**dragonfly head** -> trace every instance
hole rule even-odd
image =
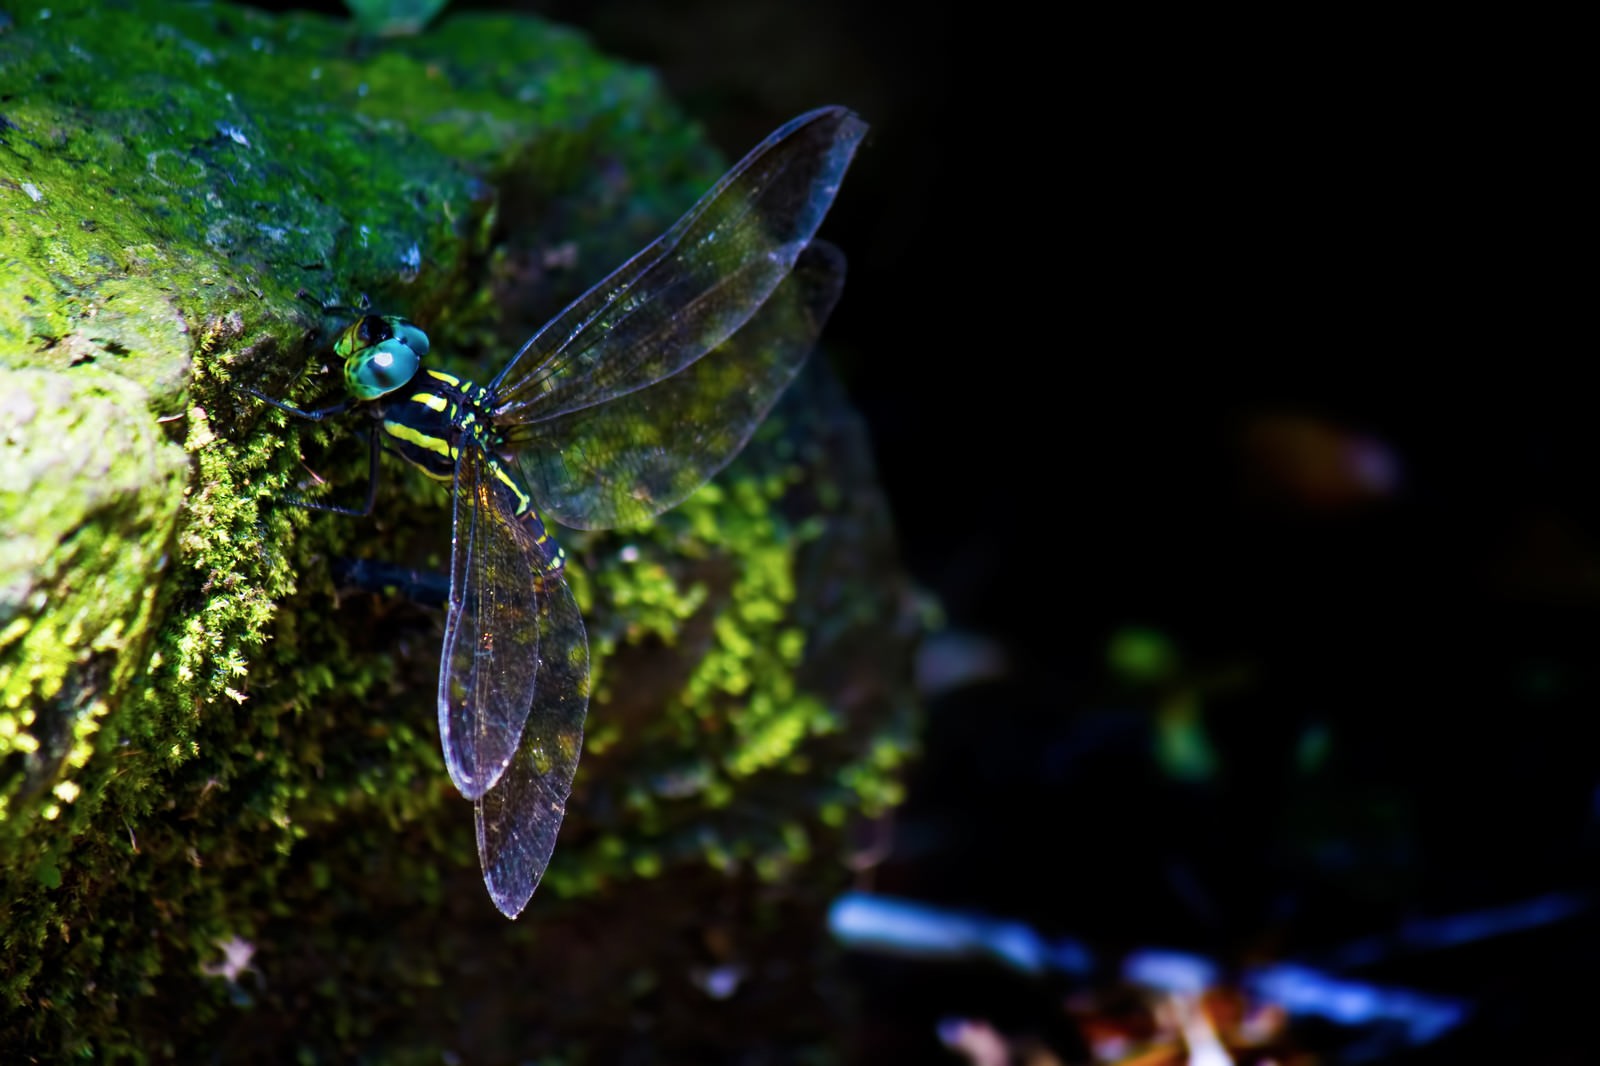
[[[397,316],[362,315],[341,333],[334,346],[335,353],[343,359],[346,384],[351,396],[363,401],[376,399],[406,384],[418,370],[421,359],[428,353],[429,343],[426,333],[405,319]]]

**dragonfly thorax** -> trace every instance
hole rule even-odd
[[[391,449],[432,477],[447,481],[452,478],[461,447],[477,447],[498,461],[502,442],[488,407],[488,390],[441,371],[422,368],[401,388],[392,390],[372,406]]]
[[[519,471],[502,456],[504,440],[492,421],[490,390],[438,370],[422,369],[407,384],[376,402],[373,408],[389,449],[437,481],[453,483],[463,448],[482,452],[488,490],[502,498],[512,517],[525,524],[534,543],[547,546],[544,570],[560,570],[564,554],[550,540]]]

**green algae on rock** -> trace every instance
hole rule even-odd
[[[571,1027],[552,986],[528,999],[527,974],[558,973],[592,994],[591,1017],[673,987],[676,971],[571,944],[553,923],[582,905],[603,916],[609,943],[638,946],[657,938],[629,895],[647,878],[654,914],[690,914],[719,894],[748,910],[752,879],[821,868],[838,877],[826,843],[842,812],[891,802],[907,735],[898,586],[867,475],[840,459],[862,442],[827,444],[798,395],[742,461],[670,519],[631,533],[566,539],[596,651],[596,724],[544,912],[511,935],[483,918],[470,836],[449,793],[429,713],[439,620],[406,602],[334,592],[328,561],[371,541],[388,557],[441,566],[445,504],[433,484],[395,478],[368,525],[282,507],[283,495],[326,497],[358,482],[365,460],[335,426],[298,437],[238,398],[237,383],[308,401],[328,386],[318,314],[299,295],[372,298],[425,324],[454,370],[480,376],[555,309],[669,223],[721,169],[647,73],[600,58],[577,34],[531,19],[455,16],[419,37],[371,42],[337,21],[212,4],[14,5],[0,36],[0,755],[1,1045],[25,1053],[142,1060],[192,1056],[247,1031],[258,1059],[380,1057],[473,1046],[492,1058],[532,1054]],[[468,986],[508,1020],[469,1039],[454,1027]],[[750,931],[747,951],[772,950],[766,933]]]

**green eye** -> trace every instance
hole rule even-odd
[[[428,354],[430,343],[426,333],[407,320],[391,316],[387,321],[393,330],[393,339],[402,343],[414,352],[418,358],[424,357]]]
[[[429,341],[425,332],[401,317],[365,315],[349,326],[335,343],[335,352],[345,360],[345,377],[350,394],[359,400],[373,400],[404,385],[417,371],[421,359],[429,351]]]
[[[361,400],[373,400],[400,387],[415,375],[420,363],[419,355],[397,337],[362,349],[347,358],[345,366],[346,383],[351,394]]]

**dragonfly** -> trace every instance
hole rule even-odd
[[[317,509],[368,516],[376,500],[380,450],[390,451],[452,489],[452,546],[438,694],[438,731],[453,787],[474,804],[477,844],[485,884],[495,907],[509,919],[521,914],[544,874],[562,824],[580,756],[589,695],[589,660],[585,625],[563,574],[568,560],[546,522],[587,530],[640,524],[678,504],[737,455],[809,355],[842,290],[845,262],[836,248],[813,238],[868,127],[849,109],[829,106],[801,115],[778,128],[713,185],[671,228],[544,324],[484,387],[422,364],[431,344],[425,332],[404,318],[362,312],[338,334],[332,350],[342,360],[346,398],[323,408],[301,408],[248,389],[249,394],[297,418],[318,421],[356,410],[365,412],[371,464],[364,507],[307,504]]]

